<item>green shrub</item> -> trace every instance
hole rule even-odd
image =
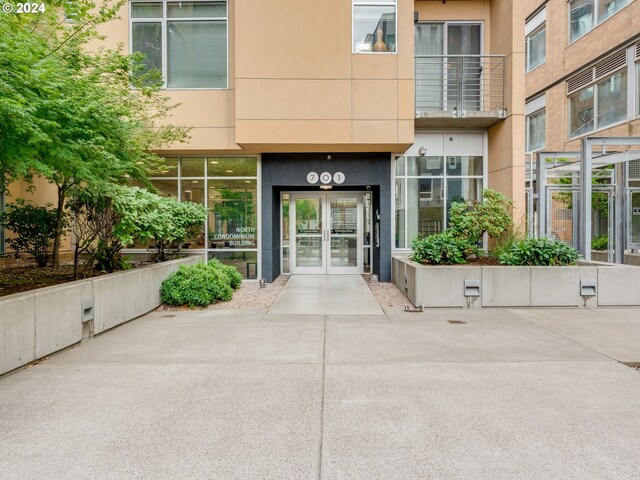
[[[602,236],[596,237],[592,239],[592,250],[599,251],[603,251],[608,250],[608,243],[609,243],[607,235]]]
[[[207,306],[218,301],[227,301],[231,299],[234,291],[241,283],[242,278],[235,268],[223,265],[217,259],[212,261],[189,266],[180,266],[178,270],[170,275],[161,285],[161,299],[163,303],[173,306],[187,305],[192,308],[199,306]]]
[[[216,269],[220,269],[227,277],[230,285],[233,290],[237,289],[240,285],[242,281],[242,276],[235,267],[228,265],[224,265],[218,259],[213,259],[208,262],[209,267]]]
[[[448,229],[457,237],[466,237],[470,243],[477,244],[481,242],[483,234],[486,232],[490,238],[496,238],[513,226],[510,212],[514,203],[499,192],[489,189],[483,189],[483,202],[475,202],[469,207],[466,203],[458,202],[452,203],[449,213]]]
[[[421,238],[416,238],[412,243],[413,252],[411,258],[413,260],[420,263],[443,264],[460,264],[465,263],[468,256],[478,253],[477,245],[469,243],[467,238],[457,236],[448,230],[441,233]]]
[[[441,233],[413,240],[411,260],[422,263],[426,262],[434,264],[460,264],[465,263],[468,256],[478,254],[478,248],[485,231],[491,239],[497,237],[513,225],[510,212],[513,203],[500,193],[486,188],[483,192],[483,202],[476,202],[470,206],[463,202],[453,202],[449,211],[449,227]]]
[[[7,239],[8,245],[18,254],[22,252],[31,254],[34,258],[38,267],[46,267],[51,243],[56,235],[56,227],[57,211],[50,203],[43,206],[36,206],[32,202],[17,198],[16,203],[7,205],[6,212],[0,212],[0,226],[12,231],[17,236]],[[66,227],[66,219],[63,219],[63,227]]]
[[[514,225],[496,239],[489,255],[494,259],[499,260],[500,255],[505,252],[509,251],[512,245],[527,238],[526,230],[522,225],[516,226]]]
[[[499,262],[506,265],[533,266],[542,266],[571,265],[575,264],[579,257],[579,252],[574,248],[561,241],[546,237],[528,238],[524,240],[514,242],[498,256]]]

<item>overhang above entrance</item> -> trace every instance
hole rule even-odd
[[[346,144],[314,144],[310,143],[302,144],[251,143],[241,143],[239,144],[246,153],[286,153],[299,152],[303,153],[326,152],[346,153],[349,152],[357,153],[370,152],[403,152],[411,146],[413,142],[413,133],[411,136],[411,142],[375,144],[370,143],[364,144],[358,144],[354,143]]]

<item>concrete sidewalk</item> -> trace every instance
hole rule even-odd
[[[640,373],[616,361],[640,362],[640,310],[531,309],[525,310],[436,310],[414,313],[368,305],[372,314],[296,314],[283,291],[279,308],[238,311],[155,312],[0,381],[0,478],[21,479],[47,478],[386,479],[627,479],[640,477]],[[358,291],[356,281],[351,285],[323,284],[316,294],[335,304],[348,304],[348,290]],[[299,304],[305,309],[313,300]]]
[[[269,311],[270,314],[289,314],[300,315],[313,314],[334,315],[339,314],[382,315],[383,312],[361,275],[292,275],[278,298]]]

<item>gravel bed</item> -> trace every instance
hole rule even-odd
[[[234,292],[232,300],[225,302],[218,302],[207,307],[197,307],[191,310],[208,310],[231,309],[254,309],[267,308],[271,307],[288,281],[289,276],[284,275],[280,275],[274,282],[266,284],[265,288],[260,288],[259,282],[255,281],[244,281],[238,289]],[[190,310],[188,306],[178,307],[173,307],[165,305],[161,305],[157,310],[162,311],[175,311]]]
[[[393,283],[371,282],[367,280],[367,284],[381,307],[390,308],[388,307],[404,309],[405,305],[411,305],[409,300],[396,287]]]
[[[271,307],[288,281],[289,276],[285,275],[281,275],[271,283],[267,283],[265,287],[260,288],[259,282],[253,281],[249,282],[245,280],[241,285],[234,293],[232,300],[228,302],[219,302],[208,307],[208,309],[255,309]]]

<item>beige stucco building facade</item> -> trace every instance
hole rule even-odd
[[[448,205],[455,200],[479,201],[483,187],[500,190],[515,200],[515,217],[524,215],[525,83],[524,20],[531,6],[509,0],[327,0],[319,2],[244,0],[179,2],[142,0],[129,2],[120,13],[120,19],[103,27],[107,46],[146,53],[149,66],[162,70],[168,96],[178,103],[170,122],[191,127],[190,140],[160,152],[174,169],[153,181],[161,193],[205,204],[211,213],[201,235],[186,247],[235,264],[245,277],[271,280],[281,273],[376,273],[382,281],[390,278],[392,252],[407,252],[415,235],[434,233],[446,227]]]

